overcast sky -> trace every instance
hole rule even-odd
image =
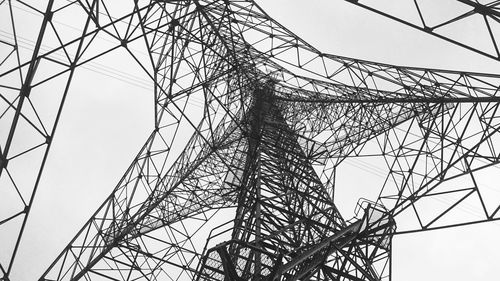
[[[18,258],[14,281],[21,280],[36,280],[111,191],[130,163],[152,129],[152,108],[153,98],[144,74],[136,69],[134,61],[118,52],[85,69],[79,69],[66,104],[25,234]],[[340,0],[312,0],[306,1],[274,0],[258,2],[272,17],[323,52],[374,61],[400,65],[485,72],[500,73],[500,63],[476,54],[373,14]],[[500,243],[497,237],[500,232],[500,225],[496,223],[457,228],[449,230],[398,236],[394,238],[393,267],[393,281],[430,280],[498,280],[498,274],[493,262],[500,260]],[[356,166],[345,167],[346,178],[357,173]],[[109,66],[116,70],[117,75],[104,75],[98,72],[110,71]],[[362,182],[352,182],[351,186],[367,184]]]

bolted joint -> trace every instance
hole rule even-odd
[[[31,86],[27,85],[25,85],[21,88],[20,95],[20,96],[27,97],[29,97],[31,90]]]
[[[8,164],[9,160],[5,158],[1,155],[0,156],[0,169],[6,169]]]
[[[198,2],[198,1],[195,2],[196,8],[194,9],[198,12],[202,11],[205,7],[205,6],[199,3]]]
[[[55,14],[51,11],[47,11],[45,15],[45,19],[49,22],[51,22],[53,17],[53,14]]]
[[[478,3],[474,3],[474,10],[475,12],[485,16],[488,15],[492,14],[491,8],[488,8],[490,7]]]
[[[169,25],[168,30],[168,31],[172,31],[176,28],[175,27],[180,25],[180,23],[178,19],[172,19],[172,20]]]

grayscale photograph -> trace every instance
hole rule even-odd
[[[500,275],[500,0],[0,0],[0,281],[471,281],[498,281]]]

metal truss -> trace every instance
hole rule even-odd
[[[346,1],[373,12],[411,27],[422,31],[462,47],[487,57],[500,61],[500,1],[483,1],[461,0],[447,1],[446,5],[437,2],[421,0],[387,1],[347,0]]]
[[[497,173],[499,166],[499,135],[500,75],[394,66],[322,53],[269,17],[254,1],[131,1],[127,2],[50,0],[46,4],[35,1],[0,1],[0,12],[7,21],[1,36],[0,79],[0,175],[1,193],[0,233],[6,233],[0,242],[0,280],[11,280],[15,260],[51,144],[71,82],[77,70],[113,53],[123,52],[132,58],[154,87],[154,128],[113,191],[42,275],[41,280],[388,280],[391,275],[391,240],[394,235],[496,220],[500,220],[500,198],[488,197],[488,189],[479,179],[485,175]],[[336,185],[337,170],[351,157],[372,158],[386,177],[374,202],[361,200],[355,217],[344,219],[336,205],[335,189],[348,188]],[[23,25],[25,16],[40,23],[37,33]],[[203,100],[203,111],[194,110],[189,106],[196,100]],[[22,43],[34,38],[34,47],[26,51]],[[465,206],[477,215],[464,217],[461,210]],[[499,59],[494,39],[495,53],[487,56]],[[79,28],[67,28],[68,19]],[[490,14],[482,14],[488,25]]]

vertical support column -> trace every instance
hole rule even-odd
[[[271,89],[262,88],[256,90],[254,93],[255,102],[252,112],[251,131],[249,139],[250,142],[254,142],[255,153],[255,157],[253,161],[256,161],[255,165],[256,171],[256,179],[254,188],[255,196],[255,245],[258,249],[262,249],[261,241],[262,237],[261,228],[262,228],[261,209],[261,199],[262,195],[261,186],[261,149],[260,145],[262,138],[262,133],[264,124],[264,120],[269,107],[268,101],[271,94]],[[260,251],[255,251],[255,275],[258,276],[262,269],[262,259]]]
[[[5,159],[0,167],[0,177],[3,171],[7,164],[8,155],[17,126],[21,114],[25,99],[29,96],[31,89],[31,84],[37,68],[39,61],[38,56],[48,22],[51,20],[52,14],[51,9],[52,11],[53,0],[52,0],[47,3],[47,6],[42,23],[36,43],[33,52],[25,78],[22,84],[16,109],[7,139],[6,143],[2,152],[2,156],[0,159]]]
[[[244,170],[243,174],[238,207],[236,214],[235,225],[232,237],[234,240],[247,241],[253,241],[254,246],[261,250],[262,231],[261,204],[262,195],[261,166],[261,148],[262,136],[265,124],[266,117],[271,106],[272,90],[268,85],[260,85],[253,91],[253,102],[248,113],[246,122],[247,132],[247,140],[248,144]],[[254,274],[257,279],[262,269],[262,255],[259,251],[255,251],[251,261],[254,263]],[[250,272],[250,264],[247,260],[247,268],[249,274]],[[237,248],[230,250],[235,253],[239,251]]]
[[[14,142],[14,136],[18,127],[19,120],[22,114],[25,101],[29,96],[33,79],[35,75],[39,62],[38,58],[45,32],[47,26],[52,17],[52,12],[53,0],[48,1],[38,36],[31,58],[28,68],[20,89],[16,108],[4,147],[0,149],[0,177],[9,177],[8,172],[3,173],[7,168],[10,157],[9,153],[11,147]],[[25,204],[24,209],[14,216],[25,214],[20,227],[21,228],[15,230],[17,237],[13,251],[11,254],[7,264],[0,264],[1,273],[0,280],[9,280],[9,278],[24,230],[29,212],[30,212],[32,200],[36,190],[37,182],[31,191],[31,196],[28,201],[27,205]],[[0,227],[5,223],[14,218],[13,216],[0,221]],[[51,140],[48,137],[47,142],[47,151]],[[39,175],[43,167],[43,162],[38,173]]]
[[[262,249],[261,242],[261,194],[261,155],[259,151],[257,151],[257,176],[255,188],[256,198],[255,205],[255,227],[256,237],[255,241],[257,249]],[[261,266],[261,255],[260,251],[256,251],[255,256],[255,272],[260,273],[262,269]]]

